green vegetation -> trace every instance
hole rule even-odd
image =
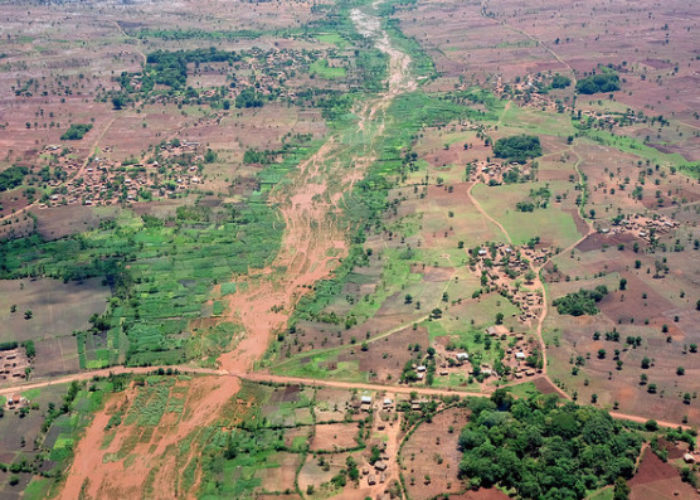
[[[165,85],[177,90],[185,87],[187,78],[187,67],[188,63],[223,62],[232,63],[241,60],[240,55],[234,52],[221,51],[212,47],[208,49],[200,49],[171,51],[159,50],[148,54],[141,87],[142,91],[150,90],[154,83]]]
[[[29,172],[28,168],[23,166],[12,166],[0,172],[0,192],[14,188],[22,184],[24,178]]]
[[[271,164],[274,160],[278,152],[266,150],[264,151],[260,151],[253,149],[249,149],[244,152],[243,162],[246,164],[255,164],[266,165]]]
[[[310,69],[310,74],[319,76],[326,79],[337,79],[342,78],[346,76],[346,69],[343,67],[331,67],[326,59],[318,59],[311,64]]]
[[[90,423],[95,412],[102,407],[104,399],[111,393],[120,391],[126,386],[127,376],[120,375],[88,382],[74,382],[55,391],[45,391],[41,394],[42,406],[46,404],[40,432],[36,440],[39,445],[38,453],[31,453],[31,456],[19,456],[11,466],[18,473],[32,473],[32,479],[24,494],[28,498],[42,498],[53,497],[62,483],[63,474],[72,460],[74,444],[80,438],[84,428]],[[40,397],[38,390],[33,393],[25,393],[26,398],[30,396],[32,401],[38,401]],[[51,401],[44,403],[51,396],[59,399]]]
[[[611,71],[607,71],[600,74],[595,74],[577,81],[576,85],[576,89],[579,93],[584,94],[607,93],[619,90],[620,88],[620,80],[618,75]]]
[[[387,207],[386,200],[387,194],[392,187],[392,176],[403,175],[410,171],[410,160],[403,152],[410,148],[416,132],[422,127],[443,124],[460,117],[468,117],[479,120],[482,113],[452,102],[442,96],[431,96],[418,92],[398,96],[389,107],[387,130],[380,138],[379,151],[381,156],[370,168],[362,181],[356,184],[354,190],[346,195],[345,206],[346,223],[355,234],[352,240],[356,243],[351,247],[348,255],[336,270],[333,278],[318,282],[315,287],[315,293],[306,295],[300,300],[295,312],[295,318],[314,319],[341,291],[355,266],[362,266],[367,258],[362,244],[366,237],[364,227],[381,226],[383,214]]]
[[[263,106],[263,102],[262,95],[254,89],[249,87],[249,88],[244,89],[241,93],[236,96],[235,103],[236,108],[255,108]]]
[[[554,499],[584,498],[588,492],[607,484],[613,484],[618,477],[631,478],[635,469],[635,461],[640,449],[643,437],[614,420],[604,411],[571,403],[559,406],[557,396],[535,396],[527,400],[514,400],[503,390],[497,390],[490,400],[471,400],[470,405],[472,412],[469,422],[460,434],[459,444],[464,453],[460,466],[460,474],[474,488],[497,485],[514,491],[523,498],[537,498],[544,497]]]
[[[93,125],[91,124],[71,124],[69,128],[65,133],[61,135],[60,140],[80,140],[92,129]]]
[[[552,88],[561,89],[570,86],[571,82],[570,78],[564,76],[557,73],[552,79],[551,86]]]
[[[541,156],[542,152],[539,137],[524,134],[498,139],[494,145],[493,150],[496,157],[503,158],[521,163],[525,163],[528,159]]]
[[[99,276],[111,287],[113,295],[103,316],[88,332],[77,336],[81,367],[92,368],[123,362],[131,365],[168,364],[178,363],[195,356],[213,354],[225,347],[234,332],[203,332],[217,336],[217,342],[203,343],[184,334],[189,320],[200,316],[214,284],[231,279],[234,274],[246,274],[250,268],[262,268],[276,255],[284,227],[275,208],[266,205],[266,192],[310,153],[307,141],[289,141],[280,155],[281,161],[267,166],[259,175],[263,189],[246,205],[222,205],[215,210],[199,205],[178,208],[176,217],[155,224],[150,216],[140,218],[125,210],[118,220],[104,221],[98,229],[52,241],[45,241],[38,235],[0,242],[0,276],[4,278],[46,276],[69,281]]]
[[[570,293],[553,301],[553,305],[557,307],[557,311],[562,315],[566,314],[574,316],[589,315],[594,315],[598,313],[598,309],[595,304],[603,299],[607,295],[608,291],[606,285],[599,285],[593,290],[588,290],[582,289],[577,292]]]
[[[248,30],[206,30],[194,28],[184,29],[162,29],[144,28],[137,31],[134,36],[142,39],[155,38],[165,40],[190,40],[194,39],[203,40],[227,40],[254,39],[258,38],[264,34],[263,32]]]

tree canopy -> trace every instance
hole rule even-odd
[[[553,305],[557,308],[559,314],[566,314],[574,316],[589,315],[594,315],[598,313],[598,309],[595,304],[600,301],[608,294],[607,286],[601,285],[592,290],[588,290],[582,289],[577,292],[570,293],[553,301]]]
[[[509,489],[513,488],[520,497],[554,499],[585,498],[586,492],[615,482],[618,477],[628,478],[633,475],[635,462],[642,440],[639,434],[628,430],[603,411],[590,407],[581,407],[571,402],[559,407],[555,396],[537,396],[528,400],[514,400],[494,395],[495,401],[473,401],[471,418],[460,434],[459,445],[463,452],[463,458],[460,464],[460,475],[469,481],[472,487],[499,485]]]
[[[592,75],[588,77],[578,80],[576,85],[576,89],[579,93],[584,94],[606,93],[616,91],[620,89],[620,82],[619,77],[617,74],[610,72],[604,72],[606,73]]]
[[[496,157],[501,158],[509,159],[523,164],[527,159],[536,157],[541,155],[542,151],[539,137],[523,134],[514,136],[498,139],[494,145],[493,150]]]

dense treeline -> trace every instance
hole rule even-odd
[[[610,72],[605,72],[605,73],[593,75],[579,80],[576,85],[576,89],[579,93],[584,94],[606,93],[616,91],[620,89],[619,82],[619,77],[617,74]]]
[[[29,172],[28,167],[18,166],[11,166],[0,173],[0,192],[8,190],[21,185],[24,178]]]
[[[539,137],[523,134],[514,136],[498,139],[494,145],[493,150],[496,157],[507,159],[521,163],[525,163],[527,159],[536,157],[541,155],[542,151]]]
[[[187,65],[190,63],[225,62],[231,63],[241,60],[240,55],[235,52],[223,51],[219,50],[214,47],[207,49],[202,49],[170,51],[160,50],[148,54],[146,72],[156,83],[170,86],[174,89],[181,89],[186,86],[187,72]]]
[[[593,315],[598,313],[598,309],[595,304],[600,301],[607,295],[608,291],[606,285],[601,285],[592,290],[588,290],[582,289],[577,292],[570,293],[553,301],[553,305],[557,308],[559,314],[566,314],[574,316],[589,315]]]
[[[93,128],[92,124],[71,124],[69,128],[60,138],[62,140],[80,140]]]
[[[472,400],[470,404],[473,414],[461,433],[458,444],[464,453],[460,466],[460,474],[474,488],[498,485],[515,492],[522,498],[563,499],[584,498],[587,492],[612,483],[619,477],[628,478],[634,474],[635,463],[643,438],[614,420],[604,411],[591,407],[581,407],[571,402],[559,407],[557,396],[538,396],[531,399],[514,401],[504,390],[497,390],[490,400]]]

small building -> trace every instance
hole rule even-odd
[[[388,467],[386,463],[382,461],[376,461],[374,465],[375,470],[380,471],[386,471]]]
[[[361,404],[371,404],[372,402],[372,397],[366,395],[361,397]]]
[[[526,356],[524,352],[520,351],[515,354],[516,359],[521,360],[525,360],[526,358]]]
[[[469,354],[465,352],[459,352],[461,353],[457,353],[456,357],[458,361],[465,361],[469,359]]]
[[[425,372],[426,370],[426,366],[424,365],[420,365],[415,369],[419,372]]]
[[[499,336],[510,333],[509,332],[508,330],[505,326],[501,325],[496,325],[489,327],[486,329],[486,333],[491,336]]]
[[[383,406],[386,408],[393,406],[393,403],[392,399],[388,398],[385,398],[383,402]]]
[[[374,475],[369,475],[368,480],[368,485],[375,485],[376,483],[376,479]]]
[[[696,460],[694,456],[690,453],[686,453],[683,457],[684,462],[688,464],[692,464],[696,462]]]

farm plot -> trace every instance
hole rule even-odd
[[[408,489],[409,495],[413,498],[429,498],[441,494],[457,493],[462,490],[462,484],[457,475],[461,458],[461,453],[458,448],[458,437],[468,418],[468,411],[461,408],[444,410],[432,418],[432,422],[422,422],[403,444],[400,453],[401,472]]]

